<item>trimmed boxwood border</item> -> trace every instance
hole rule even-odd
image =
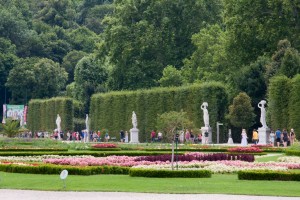
[[[278,171],[265,171],[267,170],[262,171],[256,170],[257,171],[252,170],[250,171],[239,171],[238,174],[238,179],[241,180],[270,180],[289,181],[300,181],[300,173],[287,171],[282,172]]]
[[[28,166],[10,164],[6,165],[0,164],[0,171],[2,171],[12,173],[16,173],[37,174],[57,174],[61,173],[61,171],[66,169],[70,175],[86,175],[107,174],[128,174],[130,168],[128,167],[112,166],[93,166],[77,167],[73,166],[57,165],[53,165],[47,164],[49,165]]]
[[[68,149],[66,148],[52,148],[54,149],[48,148],[2,148],[1,147],[0,152],[24,152],[22,151],[31,152],[42,152],[47,151],[51,152],[56,151],[68,151]]]
[[[286,155],[295,156],[300,156],[300,151],[298,150],[286,150],[285,153]]]
[[[133,151],[82,151],[78,152],[0,152],[0,156],[31,156],[50,155],[56,155],[67,156],[86,155],[90,155],[96,157],[104,157],[114,155],[121,156],[125,155],[126,156],[147,156],[154,155],[171,154],[168,152],[153,152]],[[183,152],[178,152],[178,156],[180,154],[183,154]]]
[[[211,178],[212,173],[208,170],[165,170],[149,169],[131,168],[129,171],[129,175],[132,177],[142,177],[161,178],[206,178]]]

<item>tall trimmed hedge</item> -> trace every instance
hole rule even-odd
[[[289,98],[289,127],[294,129],[295,130],[297,139],[300,139],[300,116],[300,74],[297,74],[291,81],[291,86]]]
[[[149,90],[126,91],[96,94],[92,96],[91,101],[90,113],[91,119],[91,127],[93,130],[108,129],[111,136],[119,136],[120,129],[129,131],[132,127],[131,118],[133,110],[136,113],[138,121],[138,129],[140,130],[139,139],[141,143],[149,140],[151,130],[155,128],[158,113],[159,114],[170,111],[178,111],[182,110],[188,113],[188,115],[197,127],[203,127],[203,112],[200,107],[203,102],[208,102],[208,108],[210,119],[210,124],[213,129],[213,140],[216,141],[216,131],[215,125],[217,121],[223,122],[227,106],[227,95],[225,87],[221,83],[213,82],[200,85],[194,85],[186,87],[168,88],[157,88]]]
[[[288,128],[289,122],[289,110],[290,88],[290,79],[285,76],[276,76],[270,80],[270,82],[268,90],[268,101],[269,99],[268,106],[268,116],[270,119],[268,126],[272,127],[274,129],[281,128],[279,129]]]
[[[61,118],[61,126],[63,131],[65,132],[69,130],[73,130],[74,127],[73,122],[74,111],[73,104],[73,100],[69,98],[64,98],[61,97],[57,98],[53,98],[45,100],[34,99],[29,102],[28,111],[28,128],[32,131],[53,131],[56,127],[56,122],[57,114],[59,114]]]

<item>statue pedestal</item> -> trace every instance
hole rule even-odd
[[[234,144],[233,141],[234,140],[230,137],[229,136],[227,144]]]
[[[139,143],[139,136],[138,138],[139,134],[139,129],[135,128],[131,128],[133,129],[130,129],[130,143]]]
[[[201,127],[202,137],[202,144],[206,144],[205,135],[206,129],[209,134],[208,139],[208,144],[211,144],[212,142],[212,128],[210,127]]]
[[[269,143],[270,129],[267,127],[260,127],[259,129],[258,127],[258,132],[259,140],[258,144],[261,145],[265,145]]]

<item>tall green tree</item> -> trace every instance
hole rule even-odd
[[[232,64],[236,66],[247,65],[266,52],[270,53],[274,51],[279,40],[286,38],[294,44],[296,48],[300,48],[299,31],[299,26],[300,22],[299,13],[300,1],[278,0],[252,1],[244,0],[237,1],[235,0],[224,0],[224,20],[229,36],[227,51],[230,52],[230,59],[232,60]]]
[[[23,103],[24,99],[52,97],[58,95],[60,91],[64,89],[67,79],[67,74],[63,68],[61,68],[59,64],[52,61],[48,59],[29,58],[25,59],[21,59],[16,65],[10,72],[7,81],[6,86],[11,90],[13,99],[14,101]]]
[[[173,65],[178,69],[183,65],[182,60],[191,55],[194,50],[191,40],[192,35],[208,24],[219,22],[221,18],[221,1],[195,0],[188,1],[176,0],[159,0],[155,1],[147,0],[143,1],[135,0],[119,0],[115,2],[115,9],[113,14],[105,19],[107,27],[104,33],[104,37],[105,41],[99,50],[100,57],[109,56],[109,62],[112,66],[109,83],[109,87],[115,90],[145,88],[157,85],[157,81],[162,75],[163,68],[169,65]]]
[[[89,108],[89,104],[91,95],[97,92],[102,92],[106,91],[105,83],[107,79],[107,70],[104,68],[102,63],[92,55],[84,57],[77,63],[75,70],[75,79],[74,94],[76,99],[79,100],[84,103],[85,107],[85,112],[87,113]]]
[[[284,75],[290,78],[291,78],[297,74],[300,73],[300,54],[297,50],[297,49],[293,48],[290,42],[286,39],[282,40],[280,40],[277,45],[277,49],[272,56],[272,59],[270,63],[266,65],[266,72],[265,76],[268,83],[268,80],[272,77],[276,75]]]
[[[180,71],[178,70],[173,66],[170,65],[163,69],[163,75],[161,79],[159,79],[160,86],[164,87],[177,86],[181,86],[183,81],[183,79]]]
[[[182,71],[184,78],[184,82],[191,83],[197,81],[220,81],[224,82],[228,81],[228,77],[233,71],[227,58],[226,51],[226,45],[227,35],[226,31],[222,30],[221,25],[215,24],[200,30],[200,32],[193,35],[192,38],[192,43],[195,45],[196,49],[190,57],[184,60],[184,65]]]
[[[78,51],[74,50],[69,52],[68,53],[63,59],[62,65],[61,66],[65,69],[68,74],[68,79],[67,84],[69,84],[73,82],[74,80],[74,74],[75,68],[79,60],[81,60],[84,56],[88,55],[84,52],[82,51]]]
[[[250,64],[251,65],[244,66],[235,72],[231,73],[236,75],[232,76],[234,81],[234,83],[238,90],[244,92],[248,95],[249,95],[253,102],[253,105],[258,105],[259,101],[266,98],[267,87],[265,79],[265,69],[267,64],[269,64],[270,60],[268,57],[259,57],[256,61]]]
[[[231,124],[236,127],[243,128],[248,128],[252,125],[254,124],[254,117],[255,117],[254,113],[254,109],[251,104],[251,99],[246,93],[242,92],[243,93],[239,93],[233,100],[233,104],[229,106],[229,112],[228,117],[229,119]]]

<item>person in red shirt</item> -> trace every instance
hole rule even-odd
[[[154,142],[156,137],[156,132],[153,130],[152,129],[151,136],[151,141]]]

